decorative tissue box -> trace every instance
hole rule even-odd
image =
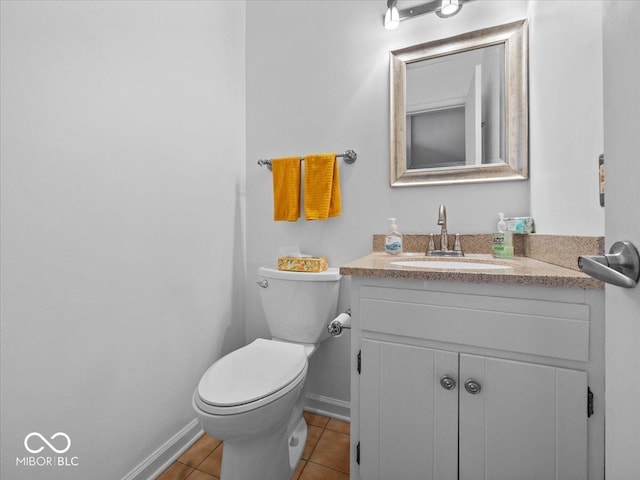
[[[508,217],[504,219],[506,223],[507,227],[507,231],[524,234],[529,234],[534,232],[534,222],[532,217]]]
[[[328,259],[325,257],[279,257],[277,263],[278,270],[305,272],[320,272],[328,269]]]

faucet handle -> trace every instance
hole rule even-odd
[[[432,252],[435,250],[434,234],[429,234],[429,240],[428,242],[427,253]]]
[[[456,251],[462,252],[462,249],[460,239],[460,234],[456,232],[455,237],[454,246],[453,250]]]

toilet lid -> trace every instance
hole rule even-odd
[[[201,400],[209,405],[227,407],[250,403],[270,395],[282,389],[298,377],[305,368],[307,363],[307,357],[303,346],[295,344],[263,339],[257,339],[252,343],[233,352],[220,359],[211,366],[202,377],[198,386],[198,394]]]

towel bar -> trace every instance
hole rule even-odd
[[[353,150],[348,150],[341,154],[336,154],[336,157],[340,157],[344,159],[344,162],[348,164],[354,164],[357,158],[357,153]],[[260,166],[266,165],[269,170],[272,170],[271,164],[272,160],[270,159],[259,159],[256,163]],[[301,157],[301,161],[305,161],[304,157]]]

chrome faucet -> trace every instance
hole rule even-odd
[[[450,256],[459,257],[464,256],[461,245],[460,238],[460,234],[455,234],[454,249],[449,251],[448,244],[447,219],[445,205],[440,205],[438,215],[438,219],[437,224],[441,226],[440,239],[440,249],[435,251],[435,244],[433,234],[429,234],[429,240],[426,255],[429,256]]]
[[[441,226],[441,230],[440,237],[441,238],[440,247],[441,251],[445,252],[448,251],[448,243],[447,224],[446,209],[445,205],[440,205],[438,215],[438,219],[437,224]]]

